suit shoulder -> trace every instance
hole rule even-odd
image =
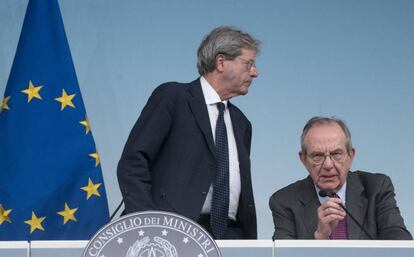
[[[291,198],[297,195],[298,195],[299,192],[303,192],[308,186],[308,178],[304,178],[288,185],[276,191],[271,197],[271,199],[281,198],[285,199],[287,198]]]
[[[155,88],[152,94],[154,95],[157,94],[175,94],[179,93],[188,89],[189,84],[185,83],[175,82],[167,82],[160,85]]]
[[[390,177],[384,174],[380,173],[373,173],[362,171],[354,171],[349,174],[349,176],[352,176],[353,183],[360,183],[366,192],[366,193],[370,195],[374,195],[379,192],[385,190],[395,190],[392,188],[394,188]]]
[[[357,177],[363,182],[378,183],[381,181],[386,180],[390,180],[390,177],[384,174],[380,173],[375,173],[357,170],[357,171],[350,172],[350,175],[353,176]]]
[[[150,97],[148,102],[157,102],[164,101],[172,103],[176,102],[176,100],[181,98],[186,97],[190,94],[188,89],[192,85],[188,83],[172,82],[166,82],[156,87],[152,93]]]

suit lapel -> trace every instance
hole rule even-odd
[[[242,119],[240,112],[238,112],[236,107],[229,101],[228,102],[228,107],[232,123],[234,134],[235,132],[236,140],[237,142],[237,139],[242,140],[243,138],[243,134],[241,133],[245,132],[247,123]]]
[[[240,168],[240,173],[243,178],[248,180],[244,180],[249,182],[250,178],[249,167],[250,167],[249,158],[249,149],[245,148],[248,146],[245,144],[250,144],[250,142],[245,142],[246,138],[247,129],[247,125],[244,117],[242,117],[240,113],[235,106],[233,106],[228,100],[228,108],[230,116],[236,143]]]
[[[238,151],[242,151],[243,152],[238,154],[240,159],[240,155],[245,156],[249,156],[249,154],[245,152],[247,151],[247,150],[244,144],[246,142],[242,141],[245,139],[244,134],[245,132],[246,134],[246,126],[247,126],[246,122],[242,119],[240,114],[232,104],[228,100],[228,108],[230,115],[231,120],[234,134],[237,147]]]
[[[317,209],[319,208],[320,204],[320,203],[316,195],[315,187],[314,187],[312,179],[308,175],[306,182],[305,190],[302,191],[302,194],[300,200],[304,206],[302,214],[302,219],[309,234],[310,239],[311,237],[312,239],[317,228]]]
[[[211,126],[205,100],[202,92],[201,85],[199,79],[197,79],[189,84],[189,89],[191,96],[189,100],[189,104],[192,112],[205,138],[209,148],[212,154],[215,155],[215,149],[213,135],[211,130]]]
[[[363,195],[364,188],[361,182],[357,176],[353,173],[349,172],[347,181],[346,202],[346,207],[349,211],[362,226],[364,224],[367,208],[367,199]],[[361,235],[362,231],[351,218],[347,216],[348,239],[361,239]]]

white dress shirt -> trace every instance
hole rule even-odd
[[[219,102],[223,102],[225,104],[224,117],[227,133],[229,153],[229,181],[230,185],[229,214],[228,213],[229,219],[236,220],[239,200],[241,189],[240,172],[237,148],[232,124],[226,101],[222,101],[217,93],[204,77],[201,77],[200,80],[203,93],[205,99],[214,140],[215,140],[215,132],[216,124],[219,112],[216,104]],[[211,210],[211,206],[213,186],[211,185],[201,212],[203,214],[209,214]]]

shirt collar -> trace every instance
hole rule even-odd
[[[222,102],[218,94],[206,79],[202,76],[201,75],[200,80],[201,86],[205,101],[207,105],[212,105],[217,103],[220,102],[224,103],[227,108],[227,100],[223,101]]]

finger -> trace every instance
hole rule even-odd
[[[321,205],[323,211],[328,212],[328,215],[330,212],[337,213],[343,213],[341,214],[345,216],[345,212],[341,205],[338,202],[334,201],[328,201]]]
[[[319,219],[325,219],[328,217],[339,220],[343,220],[341,219],[345,218],[346,214],[343,210],[339,210],[335,208],[323,208],[319,209],[317,214]]]
[[[322,218],[322,221],[325,223],[329,223],[338,222],[344,219],[345,217],[340,215],[332,214],[327,216],[326,216]]]
[[[323,204],[332,205],[338,205],[343,204],[343,201],[341,199],[337,198],[330,198]]]
[[[328,207],[324,208],[321,210],[321,214],[324,216],[333,215],[338,215],[344,217],[346,216],[346,212],[340,207],[339,208],[336,206],[332,206],[334,207]]]

